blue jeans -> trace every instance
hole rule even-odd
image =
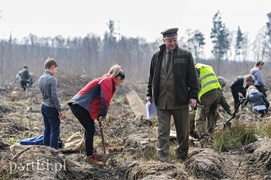
[[[44,124],[44,132],[43,137],[44,135],[43,144],[49,146],[53,148],[58,149],[58,140],[60,133],[60,123],[59,114],[56,108],[49,107],[44,105],[42,105],[41,108]]]

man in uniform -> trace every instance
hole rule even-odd
[[[219,103],[222,107],[229,115],[233,116],[233,114],[230,108],[230,106],[227,102],[224,96],[223,89],[226,85],[227,82],[226,81],[224,77],[220,76],[217,77],[222,89]]]
[[[186,50],[179,48],[177,40],[178,35],[177,34],[178,28],[170,28],[172,29],[167,29],[161,32],[163,36],[163,43],[153,55],[151,60],[147,90],[147,100],[155,104],[157,108],[158,122],[158,130],[157,151],[159,160],[163,162],[170,161],[169,154],[170,143],[169,145],[170,125],[171,115],[173,115],[176,131],[178,146],[176,152],[177,158],[182,161],[183,161],[187,158],[189,146],[189,133],[190,129],[189,112],[189,105],[193,108],[195,107],[199,90],[199,85],[192,55]]]

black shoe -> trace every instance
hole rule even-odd
[[[195,131],[190,131],[190,136],[194,138],[195,139],[199,139],[199,136],[197,132]]]

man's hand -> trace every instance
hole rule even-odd
[[[189,101],[189,105],[191,108],[195,108],[197,104],[197,100],[196,99],[190,98]]]
[[[62,112],[59,112],[59,114],[58,118],[61,119],[62,115],[63,115]]]
[[[243,98],[244,97],[242,93],[238,92],[238,96],[241,98]]]

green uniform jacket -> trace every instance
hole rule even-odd
[[[224,96],[224,94],[225,93],[221,92],[220,100],[219,103],[225,111],[229,114],[231,114],[230,106],[229,105],[226,100]]]
[[[194,63],[193,58],[190,52],[182,49],[177,46],[173,51],[172,58],[174,78],[176,98],[175,102],[177,106],[185,105],[189,103],[189,98],[197,99],[200,88],[195,67]],[[154,53],[151,62],[149,75],[147,91],[146,95],[152,97],[156,105],[157,104],[159,93],[160,73],[162,64],[163,56],[163,52],[166,48],[165,43],[159,47],[161,49]]]

